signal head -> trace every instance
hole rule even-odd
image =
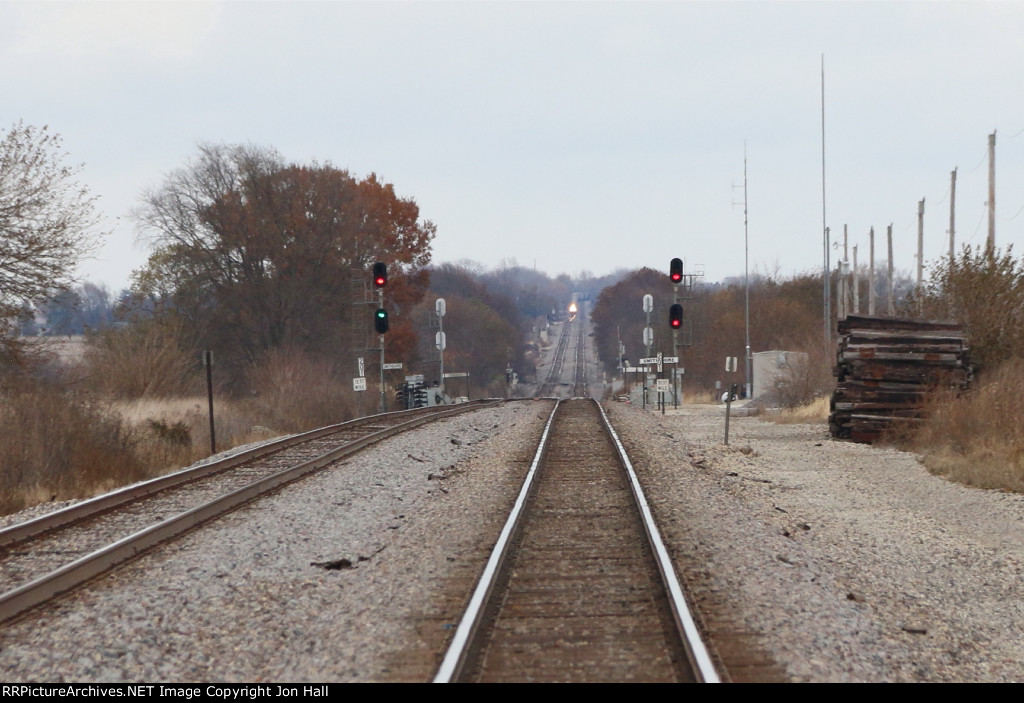
[[[389,328],[388,319],[388,314],[386,310],[382,308],[376,310],[374,317],[374,323],[375,331],[379,334],[383,334],[387,332]]]
[[[381,262],[374,262],[372,269],[372,273],[374,286],[378,288],[383,288],[387,282],[387,268],[385,263]]]
[[[683,276],[683,263],[681,259],[677,258],[673,258],[670,263],[670,278],[673,283],[681,283]]]
[[[669,318],[670,328],[674,329],[678,329],[682,327],[683,317],[683,307],[679,304],[674,304],[670,307],[669,314]]]

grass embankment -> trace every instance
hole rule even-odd
[[[927,407],[928,418],[913,433],[894,439],[899,446],[921,455],[924,465],[933,473],[964,484],[984,488],[1001,489],[1024,493],[1024,367],[1024,360],[1009,361],[985,374],[969,392],[958,397],[953,392],[938,392],[933,395]]]
[[[111,395],[87,383],[59,382],[25,374],[0,378],[0,514],[7,514],[43,502],[89,497],[130,483],[163,474],[210,455],[208,402],[205,396],[152,397],[134,398]],[[252,372],[252,389],[258,389],[245,398],[215,397],[215,427],[218,451],[284,434],[289,434],[350,419],[358,410],[352,391],[319,365],[272,360]]]

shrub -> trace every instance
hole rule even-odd
[[[248,377],[252,397],[247,403],[260,424],[282,433],[297,432],[343,421],[354,417],[354,398],[350,383],[343,379],[334,362],[292,349],[277,349],[269,352],[249,370]]]
[[[952,319],[963,324],[971,346],[972,360],[982,367],[997,366],[1007,359],[1024,354],[1024,262],[1013,257],[1012,246],[988,256],[982,248],[974,249],[966,245],[957,259],[943,258],[931,266],[929,283],[924,289],[911,296],[907,309],[924,317]]]
[[[122,328],[109,329],[90,335],[84,361],[84,376],[87,387],[109,396],[117,398],[167,397],[198,393],[203,383],[198,357],[188,352],[181,340],[182,335],[179,329],[149,321],[137,321]]]
[[[983,380],[967,393],[958,395],[953,390],[940,390],[933,394],[926,405],[927,419],[913,431],[894,438],[902,446],[922,454],[925,466],[932,472],[969,485],[988,488],[1001,488],[1024,493],[1024,426],[1020,423],[1024,414],[1024,360],[1012,359],[988,371]]]
[[[51,384],[21,376],[4,378],[0,390],[3,400],[0,410],[0,496],[0,511],[9,512],[42,501],[86,496],[146,477],[148,472],[134,453],[138,440],[125,422],[102,403],[79,395],[70,394]]]

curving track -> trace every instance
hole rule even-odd
[[[517,681],[719,681],[697,631],[629,460],[597,402],[579,399],[557,402],[522,490],[434,681],[500,682]]]

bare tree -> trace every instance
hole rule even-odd
[[[19,358],[19,345],[12,335],[14,328],[10,320],[24,309],[26,303],[45,299],[70,285],[75,265],[97,244],[99,233],[92,230],[99,220],[94,209],[96,198],[75,180],[82,165],[66,165],[61,138],[44,127],[40,129],[18,122],[0,139],[0,352],[8,361]]]

